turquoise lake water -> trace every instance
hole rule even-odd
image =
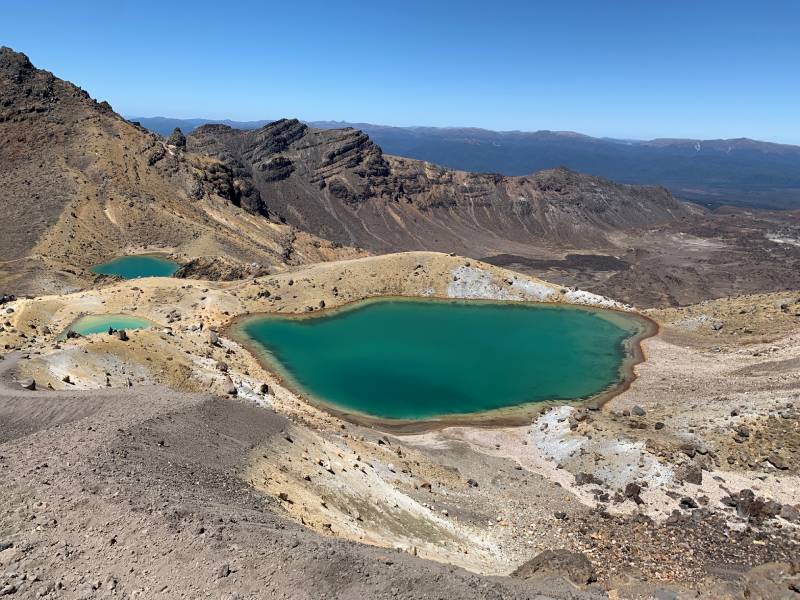
[[[547,400],[578,399],[595,395],[621,380],[621,367],[626,356],[625,341],[644,327],[639,319],[625,315],[573,307],[428,301],[380,300],[326,315],[308,318],[256,316],[241,322],[238,329],[256,345],[289,382],[313,397],[346,412],[355,412],[386,419],[426,419],[440,416],[479,412]]]
[[[109,328],[130,330],[137,329],[144,329],[153,326],[153,323],[147,319],[128,315],[87,315],[79,319],[67,329],[85,336],[88,335],[107,332]]]
[[[177,271],[180,265],[173,261],[155,256],[143,255],[131,255],[119,257],[109,262],[92,267],[92,271],[99,274],[112,275],[118,276],[124,279],[132,279],[144,277],[169,277]]]

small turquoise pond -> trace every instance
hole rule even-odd
[[[482,412],[549,400],[572,400],[593,396],[622,381],[624,364],[629,355],[626,340],[643,333],[647,326],[643,319],[630,315],[577,307],[390,299],[365,302],[334,313],[314,317],[254,316],[240,322],[236,327],[293,386],[341,411],[386,419],[421,420],[450,415]]]
[[[84,336],[106,332],[111,328],[116,330],[123,329],[128,330],[149,328],[154,324],[148,319],[127,315],[89,315],[80,318],[68,327],[67,331],[71,330]]]
[[[106,263],[100,264],[90,268],[94,273],[118,276],[124,279],[133,279],[145,277],[168,277],[174,274],[181,266],[176,262],[156,256],[146,255],[131,255],[119,257]]]

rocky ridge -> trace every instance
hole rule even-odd
[[[574,246],[609,245],[608,233],[621,229],[645,227],[687,218],[697,210],[678,201],[664,189],[621,185],[561,168],[520,177],[460,172],[415,160],[388,156],[364,133],[354,129],[327,130],[313,129],[295,119],[282,119],[255,130],[237,130],[225,125],[205,125],[190,133],[187,144],[191,150],[219,158],[248,185],[260,191],[274,211],[296,226],[336,242],[361,246],[375,251],[469,249],[473,252],[484,250],[503,241],[525,243],[536,237],[540,242]]]

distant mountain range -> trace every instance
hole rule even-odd
[[[474,128],[395,127],[362,123],[324,121],[307,123],[313,127],[327,129],[350,127],[364,131],[388,154],[423,160],[447,167],[474,172],[493,172],[505,175],[523,175],[560,166],[626,183],[663,185],[678,196],[713,208],[724,205],[774,209],[800,209],[800,146],[783,145],[744,138],[720,140],[669,139],[641,140],[625,140],[592,137],[572,132],[543,131],[531,132],[512,131],[500,132]],[[239,122],[230,120],[153,118],[131,117],[152,131],[166,136],[177,126],[187,133],[204,124],[219,123],[240,129],[255,129],[271,122],[267,120]]]

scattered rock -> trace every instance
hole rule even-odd
[[[129,340],[129,337],[125,329],[121,329],[116,332],[116,333],[119,340],[125,342]]]
[[[23,389],[25,389],[33,391],[37,389],[36,380],[32,379],[21,380],[20,385],[21,385]]]
[[[773,518],[782,512],[782,506],[775,501],[756,496],[752,489],[743,489],[738,492],[725,497],[721,498],[721,503],[727,506],[735,507],[738,516],[749,520],[758,521],[769,518]]]
[[[635,405],[631,410],[631,414],[635,416],[645,416],[646,412],[641,406],[637,405]]]

